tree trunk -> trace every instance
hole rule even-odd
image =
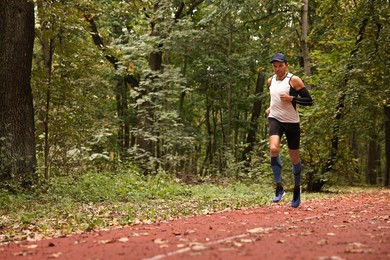
[[[127,114],[128,108],[128,93],[127,95],[128,89],[127,82],[123,78],[119,78],[117,82],[116,90],[116,94],[117,112],[119,121],[118,126],[118,131],[117,144],[121,162],[125,162],[126,158],[126,153],[130,145],[130,126]]]
[[[44,176],[47,181],[49,178],[49,152],[50,148],[49,143],[49,129],[50,113],[51,91],[52,67],[52,58],[54,53],[54,49],[53,38],[50,37],[50,33],[49,33],[44,29],[48,27],[48,21],[43,21],[40,26],[41,30],[39,35],[42,48],[45,70],[46,68],[46,100],[45,113],[43,121],[44,129]],[[47,2],[41,1],[37,1],[38,12],[44,13],[44,9],[46,8],[45,3]]]
[[[311,76],[311,64],[310,60],[308,44],[307,45],[308,25],[308,14],[309,0],[302,0],[302,25],[301,44],[301,48],[303,56],[304,64],[304,73],[307,77]]]
[[[130,147],[130,125],[128,113],[129,109],[128,99],[129,101],[128,95],[129,91],[129,87],[126,81],[125,81],[123,86],[122,97],[122,102],[123,110],[125,113],[125,115],[123,119],[124,121],[124,130],[123,128],[124,134],[124,153],[126,157],[127,153],[127,152]]]
[[[378,167],[378,162],[380,157],[379,154],[380,151],[378,143],[376,139],[377,138],[372,138],[368,143],[368,156],[367,160],[366,179],[366,183],[368,184],[375,185],[377,184],[378,172],[379,168]]]
[[[36,155],[33,98],[31,89],[30,80],[34,39],[34,5],[31,1],[19,0],[2,0],[0,4],[0,84],[0,176],[2,181],[7,180],[13,180],[21,184],[26,188],[38,180],[35,174],[36,162]]]
[[[246,162],[247,165],[251,161],[251,157],[247,155],[253,150],[253,149],[256,139],[256,134],[258,127],[258,119],[260,116],[262,108],[260,98],[258,98],[254,101],[251,119],[250,126],[247,137],[246,142],[247,145],[244,150],[242,154],[242,160]],[[258,97],[264,92],[265,77],[266,75],[264,71],[260,71],[258,75],[256,84],[255,95]]]
[[[211,107],[212,128],[212,142],[211,159],[212,159],[211,163],[215,165],[218,163],[216,156],[217,155],[218,139],[219,135],[218,134],[218,107],[217,109],[213,103]],[[223,130],[221,130],[221,134],[223,135]]]
[[[207,96],[206,98],[206,102],[205,121],[207,129],[207,144],[205,157],[203,161],[202,167],[200,171],[201,175],[203,175],[203,170],[208,167],[207,166],[213,162],[212,151],[212,132],[210,120],[210,112],[211,104],[209,104],[209,101]]]
[[[360,146],[358,141],[357,138],[357,131],[353,131],[352,135],[351,136],[351,156],[354,158],[352,159],[358,161],[359,157],[359,150]],[[354,174],[353,175],[349,175],[348,180],[349,178],[349,184],[352,185],[355,181],[355,177],[354,179],[355,174],[358,175],[360,175],[360,168],[358,164],[354,164],[353,170]]]
[[[186,95],[186,91],[182,91],[180,95],[179,110],[179,114],[181,118],[184,112],[184,102]],[[188,55],[184,54],[184,63],[182,71],[182,74],[184,78],[186,77],[188,62]]]
[[[229,81],[227,84],[227,94],[228,118],[227,122],[226,141],[226,146],[230,149],[231,144],[232,122],[232,83]],[[232,47],[233,37],[233,30],[234,30],[233,26],[230,15],[229,17],[229,31],[228,46],[227,50],[228,68],[232,67],[231,60]],[[228,72],[230,75],[230,70]]]
[[[386,187],[390,187],[390,104],[384,106],[385,120],[385,148],[386,165],[385,167],[384,186]]]
[[[123,163],[124,155],[124,123],[123,118],[124,114],[122,100],[123,102],[122,95],[123,81],[119,78],[116,84],[116,96],[117,112],[119,123],[118,121],[117,140],[118,150],[120,159]]]

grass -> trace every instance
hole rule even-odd
[[[11,193],[5,190],[0,190],[0,243],[5,243],[13,241],[30,240],[80,233],[88,231],[109,229],[143,223],[150,223],[170,220],[182,217],[209,213],[226,210],[240,209],[255,206],[263,206],[269,204],[274,189],[269,183],[261,184],[252,181],[247,183],[232,181],[225,181],[225,183],[213,184],[208,183],[192,185],[186,185],[179,180],[163,174],[146,177],[133,172],[119,174],[105,173],[89,173],[77,178],[63,177],[52,178],[51,182],[30,193]],[[306,200],[330,196],[331,193],[302,194]]]

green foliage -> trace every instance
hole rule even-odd
[[[365,1],[359,1],[354,5],[342,2],[324,1],[316,9],[317,14],[316,23],[310,36],[313,47],[311,58],[316,71],[312,78],[308,79],[312,85],[315,104],[314,110],[308,114],[308,135],[303,137],[303,142],[311,144],[309,149],[304,152],[305,161],[309,167],[312,177],[319,178],[330,178],[350,185],[364,180],[366,168],[368,139],[382,140],[384,136],[382,129],[383,119],[383,101],[388,93],[389,89],[384,80],[384,74],[388,73],[387,60],[382,58],[389,55],[382,51],[388,48],[378,39],[387,38],[386,33],[389,28],[389,23],[381,20],[381,12],[390,10],[379,2]],[[334,170],[334,176],[321,176],[321,163],[327,162],[336,123],[339,127],[338,137],[339,143],[336,162]],[[341,101],[342,105],[341,116],[336,122],[335,116]],[[315,141],[319,139],[326,141],[321,143]],[[343,23],[339,22],[342,16]],[[345,98],[340,101],[341,95]],[[335,4],[339,5],[335,10]]]
[[[302,131],[302,158],[307,179],[342,179],[348,184],[363,181],[367,158],[367,139],[384,139],[382,106],[389,103],[390,89],[387,85],[389,42],[388,4],[385,0],[348,2],[328,0],[310,2],[309,19],[310,34],[308,40],[313,76],[304,78],[299,35],[301,28],[301,1],[205,1],[191,10],[189,1],[184,1],[185,6],[180,16],[175,16],[181,1],[82,1],[43,2],[37,9],[35,54],[33,63],[32,86],[34,93],[38,173],[44,176],[46,155],[51,178],[56,175],[72,178],[79,173],[104,170],[116,172],[130,161],[154,177],[158,171],[167,171],[171,176],[196,175],[205,178],[209,175],[239,178],[254,178],[263,183],[271,184],[267,142],[267,120],[259,117],[257,138],[249,165],[241,159],[243,149],[248,146],[246,142],[254,100],[260,98],[263,106],[267,104],[267,89],[258,97],[253,96],[258,72],[265,71],[268,77],[273,73],[268,59],[277,51],[283,51],[289,58],[289,69],[310,84],[315,106],[301,109]],[[339,147],[333,173],[337,176],[323,176],[323,167],[331,153],[335,123],[339,126]],[[51,40],[53,53],[50,79],[44,59],[43,39]],[[91,36],[91,18],[95,23],[103,46],[97,46]],[[336,108],[340,96],[345,96],[341,119],[335,119]],[[151,56],[161,54],[161,69],[151,67]],[[121,139],[125,134],[125,123],[128,130],[128,147],[121,147]],[[124,83],[127,76],[136,79],[137,83]],[[45,151],[45,134],[48,134],[49,151]],[[73,182],[76,188],[83,181],[82,176]],[[78,191],[81,198],[88,199],[87,194],[81,193],[82,185]],[[125,86],[119,96],[118,86]],[[163,191],[156,191],[148,196],[155,196]],[[107,57],[115,58],[115,65]],[[103,191],[101,199],[108,199]],[[91,185],[90,192],[97,192]],[[117,194],[124,199],[126,194]],[[287,154],[283,154],[287,163]]]
[[[59,178],[52,180],[47,191],[50,194],[56,194],[58,200],[61,200],[66,197],[76,202],[85,203],[91,202],[96,203],[103,201],[113,201],[126,202],[131,201],[135,202],[147,198],[153,198],[156,194],[164,198],[164,195],[173,196],[177,193],[180,195],[178,191],[173,190],[168,187],[163,186],[164,180],[157,177],[150,180],[152,181],[145,181],[135,175],[122,173],[118,174],[106,173],[89,173],[76,179],[67,177]],[[144,186],[151,184],[152,190]],[[133,191],[138,191],[134,193]]]

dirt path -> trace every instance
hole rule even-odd
[[[123,259],[307,259],[333,260],[348,259],[390,259],[390,190],[381,190],[375,193],[349,195],[319,200],[304,201],[298,209],[291,208],[289,202],[263,207],[191,217],[169,222],[150,225],[141,225],[97,233],[89,233],[62,238],[15,244],[10,244],[0,247],[0,259],[69,259],[73,260],[90,259],[112,260]]]

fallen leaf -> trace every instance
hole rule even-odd
[[[38,245],[34,244],[30,245],[24,245],[22,246],[28,249],[33,249],[38,247]]]
[[[255,242],[251,239],[241,239],[240,242],[245,243],[250,243]]]
[[[158,239],[154,239],[154,243],[162,245],[160,244],[166,244],[168,241],[166,239],[156,238]]]
[[[185,235],[188,235],[192,233],[195,233],[195,230],[186,230],[185,233]]]
[[[337,228],[346,228],[346,225],[335,225],[332,227]]]
[[[219,251],[232,251],[236,249],[229,247],[231,248],[218,248]]]
[[[381,229],[389,229],[390,227],[390,226],[379,226],[376,228]]]
[[[371,253],[373,250],[367,247],[368,246],[364,244],[359,242],[355,242],[353,243],[349,243],[345,250],[346,253]]]
[[[318,241],[317,244],[320,245],[327,245],[328,243],[329,242],[325,239],[322,239]]]
[[[308,230],[300,233],[302,234],[300,235],[307,236],[312,235],[314,231],[312,230]]]
[[[233,245],[236,247],[242,247],[242,243],[236,242],[234,240]]]
[[[105,244],[112,243],[115,241],[111,240],[99,240],[98,243],[101,244]]]
[[[62,254],[62,252],[56,252],[58,253],[54,253],[50,255],[49,254],[49,258],[57,258],[61,256]]]
[[[149,234],[146,232],[141,233],[133,232],[129,235],[134,236],[145,236]]]
[[[118,241],[124,243],[129,241],[129,238],[125,237],[121,237],[123,238],[119,238]]]
[[[31,255],[35,254],[35,252],[29,251],[23,251],[21,252],[17,252],[12,255],[17,256],[24,256]]]
[[[205,250],[207,248],[204,244],[195,242],[191,243],[190,244],[190,248],[195,251]]]

